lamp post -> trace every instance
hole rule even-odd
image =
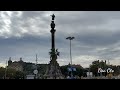
[[[71,70],[72,68],[72,61],[71,48],[71,40],[75,39],[75,37],[67,37],[66,39],[70,40],[70,56],[71,66]],[[71,78],[73,76],[72,69],[71,71]]]

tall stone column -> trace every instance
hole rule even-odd
[[[50,29],[51,35],[51,51],[49,52],[50,56],[50,62],[46,71],[46,74],[45,75],[47,79],[62,79],[63,75],[62,74],[58,63],[57,62],[57,58],[59,55],[58,49],[55,49],[55,30],[56,32],[55,27],[55,22],[54,24],[55,15],[53,14],[54,15],[50,15],[52,16],[52,20],[50,25],[51,27],[51,31]]]

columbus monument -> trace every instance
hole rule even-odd
[[[49,52],[50,56],[50,64],[49,62],[48,67],[44,76],[47,78],[45,79],[62,79],[63,77],[62,73],[61,72],[60,67],[57,61],[57,57],[58,57],[60,53],[59,54],[58,49],[55,49],[55,30],[56,32],[55,27],[55,22],[54,24],[55,15],[53,14],[54,15],[50,15],[52,16],[52,20],[50,25],[51,27],[51,32],[50,30],[51,34],[51,51]]]

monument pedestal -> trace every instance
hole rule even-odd
[[[57,56],[59,56],[59,54],[58,49],[55,49],[55,33],[56,29],[55,31],[55,25],[54,20],[55,16],[53,13],[52,18],[52,20],[50,25],[51,27],[51,32],[50,30],[51,34],[51,43],[52,41],[51,46],[51,52],[49,52],[50,56],[50,62],[47,69],[45,75],[43,76],[47,79],[63,79],[63,77],[58,63],[57,62]]]
[[[58,65],[57,61],[53,61],[51,60],[46,71],[45,76],[44,74],[45,79],[64,79],[64,78],[61,72],[59,64]]]

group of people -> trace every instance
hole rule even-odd
[[[65,78],[70,79],[80,79],[79,76],[68,76]]]

